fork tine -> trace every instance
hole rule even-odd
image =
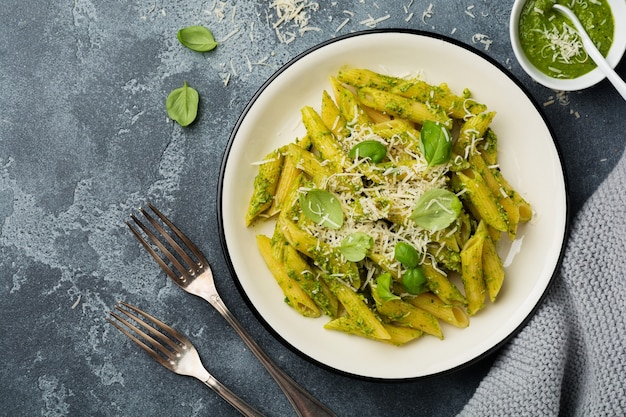
[[[167,258],[178,272],[177,274],[162,257],[148,242],[141,233],[134,228],[128,221],[126,223],[135,236],[166,273],[177,283],[184,281],[184,277],[187,272],[187,270],[178,260],[144,224],[135,216],[131,213],[130,217],[134,222],[159,249]]]
[[[189,268],[194,267],[196,263],[187,253],[160,224],[147,212],[142,208],[140,208],[140,211],[149,222],[157,231],[160,234],[182,259],[187,265]]]
[[[124,302],[114,307],[121,313],[134,321],[137,325],[130,322],[120,315],[110,311],[110,315],[115,318],[118,322],[107,318],[110,323],[150,354],[153,358],[166,367],[170,367],[172,361],[181,348],[176,342],[184,343],[188,340],[175,329],[136,307]],[[139,315],[143,317],[168,333],[171,338],[164,334],[156,328],[147,324]],[[149,345],[128,330],[130,329],[150,344]],[[128,309],[136,313],[139,316],[133,315]],[[127,328],[125,328],[118,323],[122,323]],[[121,306],[127,307],[127,309],[122,308]]]
[[[194,255],[200,262],[205,264],[207,263],[206,259],[204,255],[192,241],[177,227],[164,215],[155,207],[151,203],[147,203],[148,206],[184,243]]]
[[[167,359],[145,343],[124,327],[117,322],[107,317],[106,320],[113,325],[125,335],[133,341],[145,351],[154,359],[159,363],[164,366],[169,368],[171,366],[169,360],[169,356]],[[110,312],[110,315],[123,324],[128,327],[141,334],[145,335],[145,337],[150,338],[150,337],[114,312]],[[155,346],[159,346],[158,344]]]
[[[123,309],[119,306],[116,306],[117,309],[138,323],[144,328],[149,330],[153,334],[173,348],[176,349],[180,346],[175,342],[185,343],[188,339],[175,329],[155,317],[128,303],[121,301],[119,304],[136,313],[138,315],[134,316],[127,310]],[[154,327],[147,324],[142,318],[146,319],[171,336],[169,337]]]

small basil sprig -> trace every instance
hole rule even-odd
[[[410,244],[403,242],[398,242],[394,249],[394,256],[406,269],[402,274],[402,283],[407,292],[414,295],[419,294],[424,290],[427,280],[425,275],[421,268],[418,266],[420,257],[416,249]]]
[[[439,165],[444,164],[449,161],[451,155],[452,145],[452,138],[450,133],[446,127],[441,123],[427,120],[423,123],[420,135],[420,148],[429,166]]]
[[[391,292],[392,280],[393,282],[392,278],[391,273],[387,272],[382,274],[377,278],[376,283],[376,290],[379,297],[384,301],[388,301],[396,299],[400,299],[400,297],[396,295]]]
[[[301,208],[305,216],[317,224],[333,229],[339,229],[343,224],[343,212],[340,201],[332,193],[319,189],[312,189],[305,193],[300,194],[299,201]]]
[[[206,52],[215,48],[218,44],[215,40],[211,31],[202,26],[191,26],[180,29],[177,34],[177,37],[180,43],[188,48],[198,52]]]
[[[349,151],[348,156],[353,159],[358,157],[361,158],[368,158],[374,163],[378,163],[382,161],[385,157],[387,152],[387,148],[380,142],[375,140],[366,140],[357,144]]]
[[[416,295],[421,293],[425,290],[427,282],[426,276],[422,269],[418,267],[414,267],[408,269],[403,272],[402,277],[402,283],[407,292],[410,294]]]
[[[403,242],[398,242],[394,249],[394,255],[395,259],[399,261],[405,268],[413,268],[417,266],[419,262],[419,255],[416,249],[411,245],[407,243]]]
[[[173,90],[168,96],[166,100],[166,109],[169,117],[178,123],[182,126],[187,126],[194,121],[197,115],[199,96],[196,90],[188,86],[187,82],[185,80],[183,87]]]
[[[459,199],[453,192],[443,189],[432,189],[422,194],[417,201],[415,206],[409,218],[422,228],[432,231],[444,229],[452,223],[459,215],[462,208],[462,204]]]
[[[358,262],[362,260],[366,257],[368,250],[372,248],[373,244],[373,238],[367,234],[362,232],[357,232],[349,235],[341,241],[340,247],[340,251],[347,260],[353,262]]]

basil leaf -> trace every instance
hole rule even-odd
[[[378,163],[382,161],[385,157],[387,152],[387,148],[380,142],[375,140],[366,140],[357,144],[349,151],[348,156],[353,159],[358,157],[361,158],[368,158],[374,163]]]
[[[191,26],[178,30],[177,37],[180,43],[188,48],[198,52],[206,52],[215,48],[218,44],[215,40],[211,31],[202,26]]]
[[[416,295],[422,293],[426,287],[427,279],[425,274],[422,269],[418,267],[406,269],[402,275],[402,283],[407,292],[411,294]]]
[[[343,239],[340,245],[340,251],[347,260],[353,262],[358,262],[364,259],[368,251],[373,245],[373,238],[365,233],[357,232],[349,235]]]
[[[199,98],[198,92],[189,86],[185,80],[183,87],[173,90],[168,96],[166,102],[166,109],[169,117],[173,120],[177,122],[182,126],[187,126],[195,120],[197,113]]]
[[[440,165],[449,161],[451,155],[452,145],[452,138],[447,128],[442,123],[427,120],[423,123],[420,135],[420,148],[429,166]]]
[[[392,277],[390,273],[387,272],[380,275],[377,279],[377,284],[376,288],[378,296],[384,301],[388,301],[396,299],[400,299],[400,297],[392,293],[390,289],[392,284]]]
[[[300,194],[299,199],[301,208],[306,217],[318,224],[333,229],[339,229],[343,224],[343,213],[340,201],[332,193],[318,189],[312,189],[305,194]]]
[[[412,220],[419,226],[430,231],[435,231],[443,229],[450,225],[459,216],[462,206],[462,204],[456,195],[450,191],[443,189],[433,189],[424,193],[417,201],[412,213],[409,217]]]
[[[413,268],[417,266],[419,262],[419,255],[416,249],[411,245],[407,243],[403,242],[398,242],[394,249],[394,253],[395,259],[399,261],[405,268]]]

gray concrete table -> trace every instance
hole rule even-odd
[[[572,214],[576,212],[616,163],[624,148],[626,105],[606,81],[583,92],[559,94],[534,83],[517,65],[508,38],[508,19],[512,1],[396,1],[353,0],[319,1],[319,8],[308,8],[309,30],[302,33],[286,24],[274,28],[277,18],[271,1],[165,0],[126,1],[82,0],[5,0],[0,11],[0,347],[0,416],[235,416],[237,412],[195,380],[174,375],[159,366],[104,321],[105,315],[119,299],[140,305],[193,337],[212,373],[269,416],[294,415],[286,399],[247,348],[220,316],[200,299],[185,294],[171,283],[139,246],[124,224],[130,212],[149,199],[163,209],[196,241],[211,261],[225,302],[276,363],[341,416],[454,415],[470,397],[494,358],[488,358],[454,373],[416,381],[384,383],[356,379],[334,373],[310,363],[277,341],[251,312],[230,277],[217,234],[216,194],[220,164],[231,129],[251,96],[273,72],[301,52],[327,39],[373,27],[418,29],[445,35],[486,53],[518,77],[545,112],[554,129],[569,176]],[[169,92],[185,80],[201,92],[200,115],[193,125],[184,129],[168,120],[163,101]],[[198,23],[211,28],[221,46],[209,54],[198,54],[181,47],[175,37],[178,28]],[[623,63],[617,70],[626,76]]]

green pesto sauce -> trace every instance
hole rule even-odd
[[[574,12],[602,54],[606,56],[613,41],[614,27],[614,20],[610,7],[605,0],[528,0],[524,6],[520,16],[519,29],[521,46],[530,62],[542,72],[556,78],[573,79],[592,71],[596,66],[584,49],[580,38],[575,31],[572,23],[561,14],[551,8],[553,4],[558,3],[568,7]],[[578,53],[574,53],[575,49],[559,47],[557,42],[551,42],[550,37],[566,40],[570,46],[572,41],[577,42],[579,47]]]

